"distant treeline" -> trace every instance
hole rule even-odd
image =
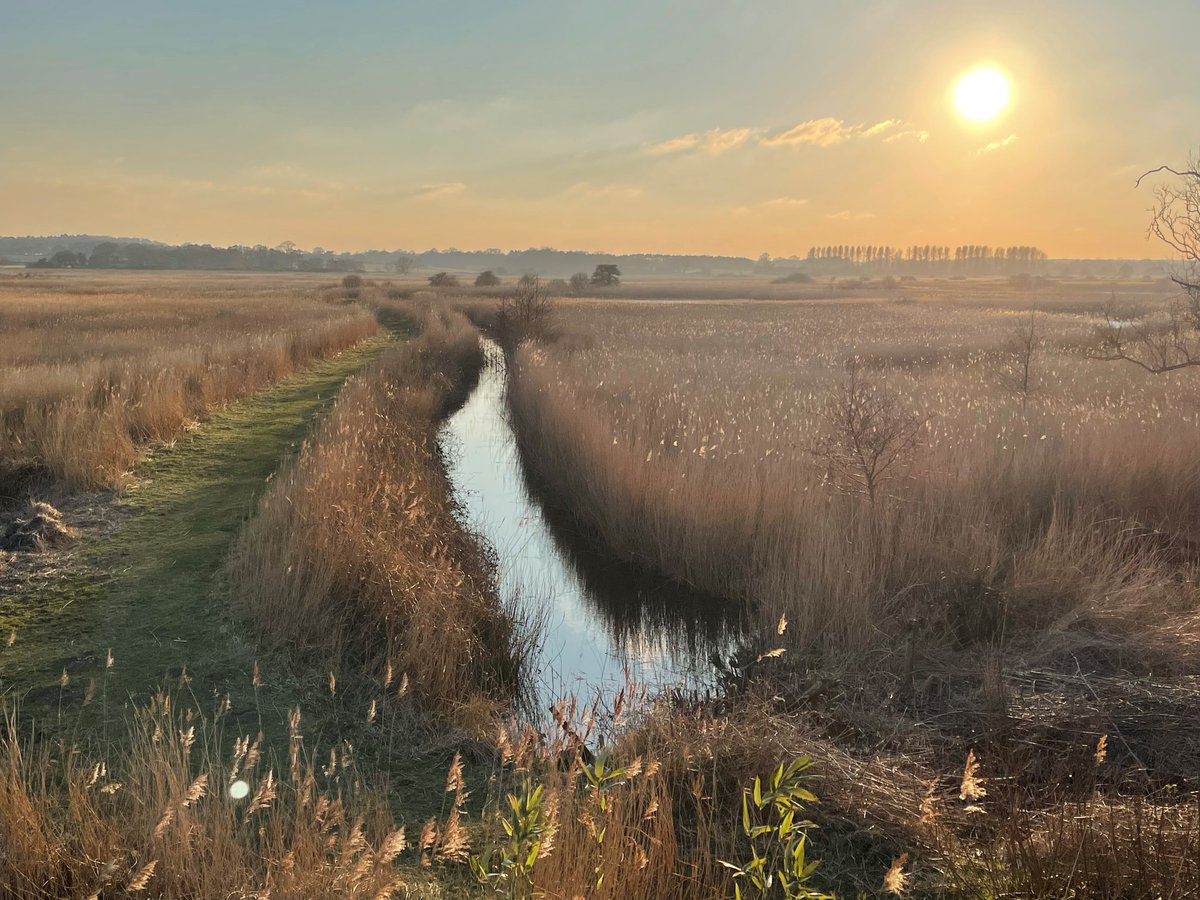
[[[668,275],[746,275],[762,269],[759,263],[746,257],[720,256],[637,254],[622,255],[542,248],[508,251],[493,249],[474,251],[431,249],[423,252],[371,250],[354,253],[337,253],[320,248],[302,251],[289,242],[273,248],[260,245],[221,247],[197,244],[169,245],[144,241],[115,240],[64,235],[44,238],[0,238],[0,256],[38,268],[206,269],[211,270],[369,272],[405,273],[417,268],[465,272],[492,271],[501,276],[535,273],[550,277],[566,277],[580,271],[593,271],[597,265],[616,264],[627,274],[635,276]]]
[[[918,269],[929,273],[960,272],[976,274],[1035,272],[1048,257],[1040,248],[1033,246],[992,247],[987,245],[960,245],[955,247],[926,244],[900,248],[880,245],[830,245],[810,248],[805,260],[813,270],[842,269],[851,266],[882,272]]]
[[[61,249],[27,264],[32,268],[159,269],[179,269],[245,271],[315,271],[350,272],[362,266],[354,256],[346,254],[317,254],[262,246],[248,247],[235,246],[226,248],[190,244],[175,246],[140,243],[101,242],[90,251]]]
[[[1030,273],[1067,276],[1123,277],[1162,274],[1165,263],[1154,260],[1049,260],[1045,252],[1034,246],[991,247],[986,245],[915,245],[901,248],[884,245],[831,245],[812,247],[804,257],[757,257],[654,254],[613,254],[540,248],[521,250],[371,250],[353,253],[339,253],[318,248],[305,252],[289,242],[271,248],[262,245],[221,247],[199,244],[170,245],[146,240],[79,235],[43,237],[0,237],[0,259],[37,268],[182,269],[241,271],[354,272],[402,274],[417,270],[476,274],[486,270],[506,278],[532,273],[551,278],[592,271],[599,265],[617,265],[626,277],[732,276],[761,275],[776,278],[797,272],[816,277],[871,274],[970,275]]]

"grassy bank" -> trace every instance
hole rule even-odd
[[[128,693],[144,698],[163,675],[178,675],[186,665],[198,691],[225,690],[228,681],[241,685],[253,665],[254,647],[229,628],[228,609],[216,596],[217,579],[235,538],[281,460],[294,453],[323,411],[332,403],[347,378],[379,356],[390,342],[378,338],[314,365],[262,392],[225,408],[171,446],[151,455],[136,471],[136,481],[116,500],[116,527],[87,538],[61,572],[49,572],[13,594],[0,613],[3,631],[16,637],[4,652],[4,689],[19,698],[31,714],[42,715],[60,703],[83,698],[90,684],[102,683],[118,705]],[[110,647],[119,662],[109,670],[105,664]]]
[[[404,683],[411,699],[460,723],[480,727],[517,694],[525,639],[496,592],[490,559],[457,522],[436,439],[440,420],[471,386],[484,360],[477,333],[461,314],[428,308],[419,312],[420,336],[388,352],[370,371],[350,383],[327,419],[293,465],[276,478],[239,542],[233,576],[241,609],[257,624],[262,639],[310,655],[318,668],[356,672],[391,688]]]
[[[21,689],[20,719],[11,705],[0,736],[0,879],[13,897],[112,896],[430,897],[471,894],[466,858],[467,795],[444,790],[455,739],[417,710],[483,731],[511,699],[518,683],[515,635],[488,582],[490,563],[453,520],[435,439],[439,419],[468,389],[481,361],[476,333],[458,317],[428,313],[420,337],[404,345],[369,342],[218,413],[174,446],[151,455],[124,500],[125,524],[95,542],[42,590],[24,592],[13,643],[2,650],[6,690]],[[240,618],[259,625],[258,641],[243,637]],[[311,518],[280,519],[280,502]],[[392,309],[394,323],[413,324],[410,310]],[[222,575],[236,540],[230,585]],[[280,458],[299,451],[297,459],[277,473]],[[264,489],[258,518],[245,525]],[[334,582],[311,577],[333,570]],[[314,567],[287,570],[298,559]]]

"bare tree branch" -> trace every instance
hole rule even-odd
[[[1183,177],[1187,176],[1196,177],[1200,177],[1200,172],[1191,170],[1178,171],[1167,165],[1161,165],[1161,166],[1143,173],[1135,183],[1135,187],[1140,187],[1142,180],[1152,175],[1165,171],[1178,177]]]
[[[1182,295],[1173,302],[1165,316],[1144,318],[1139,315],[1116,316],[1111,310],[1106,315],[1106,325],[1100,336],[1100,347],[1089,355],[1098,360],[1128,362],[1156,375],[1200,365],[1200,157],[1192,156],[1184,170],[1162,165],[1138,177],[1137,186],[1148,176],[1165,172],[1175,177],[1175,181],[1157,186],[1148,232],[1180,257],[1182,267],[1170,278],[1182,291]]]

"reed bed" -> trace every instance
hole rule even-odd
[[[440,419],[471,385],[484,359],[476,330],[458,313],[428,308],[413,314],[423,325],[420,336],[389,351],[369,372],[348,382],[329,415],[289,469],[279,475],[261,501],[258,514],[241,535],[232,572],[239,603],[267,642],[290,645],[336,661],[338,670],[354,670],[401,685],[426,708],[464,724],[484,721],[519,692],[521,663],[529,640],[517,627],[512,610],[496,595],[491,560],[457,522],[436,439]]]
[[[724,700],[648,720],[633,740],[645,755],[658,746],[665,770],[727,770],[742,777],[798,751],[814,756],[831,866],[859,890],[881,890],[882,870],[906,854],[901,881],[962,896],[1191,896],[1200,886],[1200,771],[1194,755],[1200,611],[1195,585],[1200,467],[1191,451],[1200,436],[1191,372],[1164,378],[1088,358],[1098,326],[1091,296],[1055,296],[1053,313],[1037,308],[1028,380],[1014,347],[1029,324],[1030,296],[1017,294],[908,303],[665,305],[568,304],[558,309],[561,327],[589,338],[514,347],[509,399],[526,461],[549,495],[605,552],[661,570],[683,583],[749,603],[762,617],[758,635],[725,669],[730,692]],[[871,491],[847,458],[845,425],[854,385],[893,422],[915,423],[914,436]],[[975,758],[990,787],[975,798],[958,783]],[[731,794],[706,785],[717,822]],[[881,870],[867,878],[865,859]]]
[[[526,457],[571,514],[599,543],[619,556],[657,567],[680,581],[757,605],[766,627],[786,616],[794,642],[858,652],[912,638],[923,652],[1000,639],[1033,657],[1106,656],[1111,664],[1156,671],[1194,671],[1199,634],[1194,583],[1194,523],[1200,510],[1200,463],[1192,451],[1200,434],[1188,373],[1161,378],[1085,358],[1096,324],[1087,314],[1040,313],[1032,383],[1024,395],[1011,389],[1009,337],[1027,321],[1027,312],[946,303],[836,305],[572,306],[561,320],[594,336],[592,348],[525,345],[516,352],[511,399]],[[876,502],[839,477],[833,459],[820,451],[853,356],[870,387],[921,424],[910,455],[891,472]]]
[[[146,449],[170,441],[214,409],[275,382],[312,361],[333,355],[379,332],[379,325],[367,309],[327,300],[315,286],[259,280],[159,280],[131,277],[90,281],[68,278],[27,280],[0,279],[0,500],[14,499],[31,480],[50,481],[65,490],[120,486]]]

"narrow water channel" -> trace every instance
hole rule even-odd
[[[496,550],[501,593],[518,598],[543,624],[536,670],[537,699],[543,711],[552,702],[570,692],[582,700],[611,697],[630,679],[653,692],[676,687],[701,691],[715,686],[714,656],[728,657],[741,631],[741,616],[735,606],[715,598],[705,597],[599,556],[581,540],[567,519],[540,501],[524,468],[507,413],[505,359],[497,344],[486,341],[488,363],[467,402],[444,424],[441,437],[448,471],[467,526]]]

